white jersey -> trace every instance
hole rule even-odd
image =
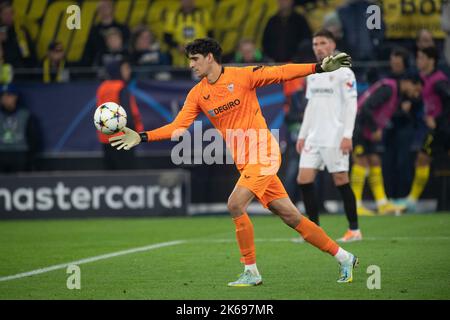
[[[308,100],[301,129],[299,135],[298,139],[305,139],[305,145],[324,147],[339,147],[343,137],[352,138],[357,108],[357,98],[356,81],[353,71],[348,68],[344,67],[332,72],[327,72],[309,75],[307,79],[306,97]]]

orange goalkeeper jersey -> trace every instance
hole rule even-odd
[[[276,157],[278,163],[281,159],[278,145],[269,131],[258,101],[255,88],[267,85],[306,76],[315,72],[315,64],[288,64],[280,66],[225,67],[217,81],[211,84],[204,78],[190,90],[183,107],[173,121],[167,125],[147,132],[148,141],[170,139],[173,134],[179,135],[191,125],[200,112],[203,112],[226,140],[227,146],[231,152],[235,163],[240,171],[250,164],[259,165],[265,165]],[[245,136],[243,140],[239,140],[241,134]],[[227,139],[233,135],[238,139]],[[258,156],[253,157],[257,149]],[[230,140],[235,142],[230,144]]]

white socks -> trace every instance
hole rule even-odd
[[[259,272],[257,268],[256,263],[255,264],[251,264],[247,265],[246,263],[245,267],[244,272],[248,270],[254,275],[257,276],[259,275]]]
[[[339,247],[338,251],[335,256],[334,256],[339,263],[342,263],[350,259],[351,255],[351,254],[340,247]]]

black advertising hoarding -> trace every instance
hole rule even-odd
[[[91,172],[72,172],[38,173],[18,175],[6,175],[0,176],[0,219],[58,218],[114,216],[124,217],[131,216],[173,216],[186,215],[190,196],[190,179],[189,172],[182,170],[148,170],[143,171]]]

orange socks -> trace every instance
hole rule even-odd
[[[254,232],[253,225],[246,212],[244,214],[236,218],[233,218],[233,222],[235,223],[236,227],[236,235],[242,257],[246,265],[252,264],[256,264],[256,255],[254,241]]]
[[[324,230],[304,216],[302,216],[299,225],[294,229],[300,233],[305,240],[306,241],[311,244],[323,251],[327,252],[333,256],[337,254],[339,247],[324,231]]]
[[[236,226],[236,236],[239,246],[240,251],[243,261],[247,265],[256,264],[256,254],[254,242],[254,232],[253,225],[248,215],[245,212],[243,215],[232,219]],[[299,232],[306,241],[323,251],[328,253],[334,257],[337,253],[340,247],[324,232],[325,231],[303,215],[299,224],[295,229],[298,233]]]

